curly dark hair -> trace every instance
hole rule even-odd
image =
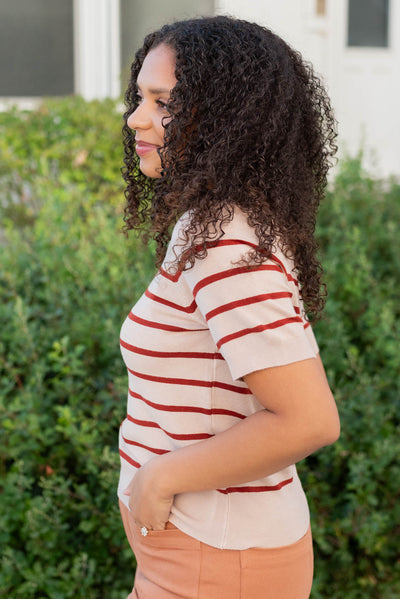
[[[123,129],[125,153],[123,175],[126,182],[125,230],[140,229],[157,241],[157,265],[162,263],[174,224],[183,213],[190,210],[191,219],[184,233],[190,250],[176,265],[182,270],[192,267],[195,260],[207,256],[207,240],[222,237],[224,224],[232,218],[235,205],[245,212],[258,237],[258,247],[246,257],[248,265],[262,264],[270,256],[277,240],[285,253],[294,260],[307,313],[314,319],[318,317],[325,303],[326,291],[321,279],[322,269],[317,257],[317,244],[314,238],[316,214],[327,183],[327,173],[336,150],[335,122],[327,94],[311,66],[278,36],[260,25],[224,16],[174,22],[147,36],[131,67],[131,79],[125,96],[126,110]],[[172,119],[165,127],[165,146],[159,150],[162,168],[160,179],[150,179],[139,172],[133,131],[127,126],[127,119],[138,106],[136,80],[147,52],[161,44],[169,45],[176,54],[176,83],[167,106]]]

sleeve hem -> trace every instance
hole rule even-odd
[[[257,356],[249,352],[249,355],[240,360],[233,361],[229,355],[225,358],[228,364],[233,380],[238,381],[242,379],[246,375],[264,369],[287,365],[316,357],[319,352],[311,350],[311,348],[305,352],[303,347],[301,351],[296,350],[296,348],[292,346],[289,350],[286,356],[281,355],[274,357],[269,351]]]

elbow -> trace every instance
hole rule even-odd
[[[303,421],[302,431],[303,441],[307,449],[306,453],[309,455],[322,448],[331,445],[337,441],[340,435],[340,423],[339,416],[336,405],[332,404],[326,409],[321,410],[317,413],[309,414],[307,419]]]
[[[323,420],[318,423],[318,427],[315,431],[315,437],[318,448],[321,448],[330,445],[334,443],[339,439],[340,435],[340,421],[339,416],[337,410],[335,410],[335,413],[330,415],[330,417]]]
[[[326,432],[324,445],[322,446],[327,446],[332,444],[334,443],[339,439],[340,435],[340,422],[338,417],[336,423],[332,423],[331,425]]]

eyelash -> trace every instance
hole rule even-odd
[[[156,100],[156,104],[161,108],[166,110],[167,104],[168,103],[162,100]],[[140,105],[144,98],[137,93],[136,96],[136,100],[138,105]]]

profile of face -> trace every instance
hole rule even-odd
[[[172,48],[164,44],[160,44],[149,51],[144,60],[137,78],[138,99],[139,104],[135,111],[130,115],[127,121],[128,127],[135,131],[136,151],[140,159],[139,166],[142,173],[148,177],[157,178],[161,177],[161,160],[157,150],[164,146],[164,123],[168,122],[168,114],[166,106],[176,82],[175,71],[175,54]]]

